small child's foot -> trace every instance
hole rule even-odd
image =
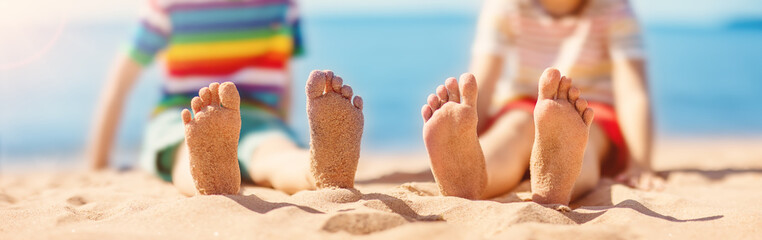
[[[568,205],[575,182],[580,172],[591,123],[594,115],[593,110],[587,107],[587,101],[579,98],[580,94],[579,90],[571,86],[571,79],[561,76],[559,71],[555,69],[547,69],[540,78],[538,100],[534,111],[535,133],[535,138],[530,161],[531,184],[532,196],[533,201],[542,204],[561,204]]]
[[[311,170],[317,188],[327,188],[331,187],[352,188],[360,154],[360,144],[363,131],[364,119],[362,111],[363,103],[362,98],[356,96],[352,99],[353,92],[351,87],[343,84],[342,78],[334,75],[331,71],[316,71],[311,72],[306,85],[307,103],[307,112],[310,129],[310,142]]]
[[[460,78],[460,87],[454,78],[446,79],[446,86],[438,86],[436,94],[431,94],[428,99],[428,104],[423,106],[422,113],[424,121],[423,134],[424,142],[430,158],[432,171],[441,193],[446,196],[455,196],[470,199],[480,198],[487,185],[487,176],[484,157],[477,135],[477,87],[475,77],[470,74],[463,74]]]
[[[238,194],[240,187],[241,179],[237,156],[237,147],[240,133],[241,121],[239,106],[240,102],[240,96],[234,84],[230,82],[221,84],[213,83],[199,91],[199,97],[194,97],[191,102],[194,116],[185,108],[182,112],[182,118],[185,125],[186,144],[189,150],[191,174],[194,180],[196,188],[200,194],[206,195],[217,194]]]

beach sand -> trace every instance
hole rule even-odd
[[[242,195],[183,197],[172,185],[140,171],[86,173],[82,172],[32,173],[14,173],[0,176],[0,239],[276,239],[336,239],[359,238],[382,239],[710,239],[762,238],[762,208],[757,207],[762,196],[762,140],[716,140],[710,141],[660,140],[656,151],[655,166],[667,179],[667,188],[661,192],[648,192],[636,190],[605,180],[589,195],[571,204],[574,211],[565,212],[523,200],[529,197],[527,182],[513,192],[489,201],[472,201],[460,198],[439,196],[424,156],[380,156],[362,159],[358,168],[356,191],[341,189],[337,190],[303,191],[290,196],[275,190],[245,185]]]

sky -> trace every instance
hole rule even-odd
[[[67,0],[63,1],[49,0],[43,5],[38,1],[12,0],[0,0],[0,42],[0,46],[19,46],[9,50],[5,48],[0,56],[0,71],[14,66],[7,66],[7,62],[16,62],[21,57],[15,56],[15,52],[19,52],[32,61],[35,57],[28,57],[29,50],[20,46],[27,45],[35,49],[50,45],[58,35],[51,36],[39,32],[46,31],[60,32],[70,24],[126,23],[135,21],[142,7],[149,0]],[[751,18],[762,19],[762,0],[630,0],[637,15],[646,26],[665,25],[704,27],[723,26],[727,21],[737,18]],[[477,15],[484,0],[307,0],[298,0],[302,14],[306,18],[332,16],[368,16],[453,14],[454,15]],[[30,37],[36,34],[47,37]]]
[[[32,23],[56,21],[63,18],[75,21],[102,20],[114,20],[134,18],[143,0],[72,0],[60,1],[50,0],[42,5],[38,1],[0,0],[0,27],[10,27],[17,26],[21,23]],[[636,11],[646,23],[709,24],[735,17],[762,17],[762,3],[758,0],[631,0]],[[299,0],[304,15],[313,16],[387,14],[427,14],[442,13],[473,14],[479,11],[482,0],[418,0],[414,1],[404,0]]]

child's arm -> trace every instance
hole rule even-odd
[[[110,150],[112,149],[113,144],[122,112],[124,103],[137,78],[142,71],[143,67],[132,59],[127,56],[122,56],[117,59],[116,64],[101,94],[97,111],[94,117],[94,127],[88,148],[89,168],[95,170],[107,167]]]
[[[502,73],[504,58],[498,55],[485,55],[481,56],[475,56],[471,66],[471,71],[477,79],[478,95],[477,105],[478,123],[477,128],[480,132],[484,128],[486,123],[487,123],[494,93],[495,92],[496,84]]]
[[[622,132],[629,150],[631,163],[627,170],[616,179],[634,187],[645,189],[661,189],[664,181],[653,173],[651,162],[653,139],[653,124],[649,93],[645,72],[645,62],[641,60],[616,60],[613,66],[613,76],[615,103]]]
[[[470,71],[475,77],[477,81],[478,92],[477,109],[478,118],[477,131],[481,131],[486,125],[489,119],[489,111],[491,107],[497,83],[502,76],[505,59],[505,55],[508,50],[508,44],[511,32],[505,15],[516,10],[511,2],[502,0],[485,0],[482,7],[477,24],[475,36],[472,51],[473,53],[470,67]]]

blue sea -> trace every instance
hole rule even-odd
[[[447,77],[456,76],[467,70],[476,16],[457,16],[381,17],[305,17],[304,30],[307,54],[294,62],[294,101],[291,123],[303,140],[307,141],[307,126],[304,108],[303,84],[312,69],[332,69],[344,78],[365,101],[366,127],[362,146],[366,153],[404,153],[424,151],[421,135],[420,108],[428,94]],[[759,24],[719,27],[678,26],[651,24],[645,26],[650,79],[658,136],[706,137],[729,136],[762,136],[762,77],[762,28]],[[92,123],[92,116],[113,59],[130,38],[134,24],[126,20],[122,22],[85,23],[68,22],[60,39],[37,59],[23,66],[0,71],[0,163],[33,156],[78,154],[83,149]],[[124,163],[129,165],[136,154],[150,110],[158,100],[162,73],[159,66],[153,66],[142,77],[132,92],[121,123],[118,145]],[[3,45],[0,50],[0,64],[14,61],[13,56],[23,56],[26,50]],[[32,28],[27,34],[35,39],[49,38],[54,27]]]

